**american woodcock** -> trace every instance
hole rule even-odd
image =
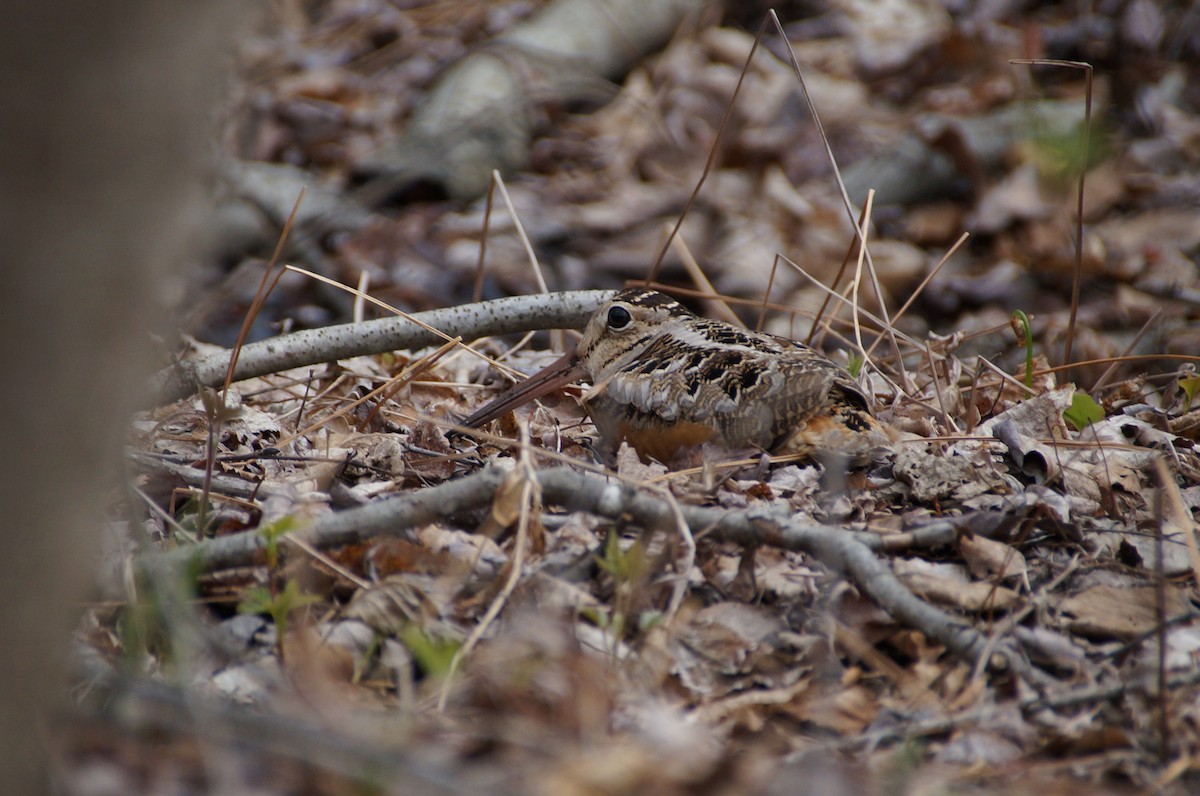
[[[671,297],[649,289],[635,288],[621,291],[592,314],[576,350],[461,421],[463,426],[476,427],[574,380],[586,377],[592,384],[581,399],[599,433],[601,451],[612,454],[624,440],[644,458],[652,458],[667,463],[686,450],[706,444],[730,450],[839,455],[858,462],[890,440],[882,425],[872,415],[868,399],[847,372],[816,351],[795,341],[696,316]]]

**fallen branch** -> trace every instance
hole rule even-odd
[[[713,537],[746,545],[767,545],[802,551],[843,576],[903,624],[919,630],[965,660],[975,661],[986,651],[989,639],[958,619],[916,597],[875,554],[862,536],[839,528],[798,520],[785,511],[758,508],[736,511],[708,507],[684,506],[677,507],[693,531],[702,530]],[[508,473],[500,468],[488,468],[478,473],[408,494],[321,517],[294,535],[317,549],[362,542],[383,535],[408,535],[413,528],[488,505]],[[537,472],[545,504],[612,518],[628,515],[647,528],[664,529],[675,527],[673,509],[665,500],[641,490],[592,475],[556,468]],[[203,542],[197,546],[148,557],[141,562],[147,567],[188,565],[191,572],[201,572],[253,565],[260,561],[267,542],[256,531],[249,531]],[[1020,655],[1006,642],[1001,642],[988,662],[994,667],[1025,668]]]
[[[241,352],[232,380],[237,381],[285,370],[344,358],[380,353],[400,349],[416,349],[445,342],[446,337],[461,337],[468,340],[486,336],[527,331],[581,327],[600,304],[612,296],[612,291],[590,290],[512,297],[418,313],[413,318],[444,333],[440,336],[404,318],[395,317],[302,331],[246,345]],[[229,361],[229,351],[177,363],[156,373],[150,380],[151,393],[159,403],[169,403],[187,396],[200,387],[214,387],[222,384]]]

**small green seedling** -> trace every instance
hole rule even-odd
[[[611,614],[599,626],[608,631],[614,641],[623,638],[628,628],[631,616],[640,623],[640,618],[636,616],[637,593],[644,583],[648,573],[645,545],[641,539],[636,540],[626,551],[621,549],[619,532],[612,528],[606,537],[603,556],[597,559],[598,566],[612,577],[618,587]]]
[[[296,519],[291,516],[286,516],[260,527],[257,532],[264,540],[265,544],[266,564],[269,570],[273,570],[278,566],[279,554],[279,541],[296,527]]]
[[[296,580],[289,580],[281,591],[273,593],[266,587],[253,587],[247,591],[238,606],[238,612],[248,614],[266,614],[271,617],[276,629],[277,644],[281,650],[286,635],[289,616],[295,611],[320,601],[321,597],[302,592]]]
[[[1033,367],[1033,347],[1031,330],[1029,318],[1024,311],[1018,309],[1013,312],[1010,323],[1018,339],[1018,343],[1024,345],[1026,350],[1024,383],[1026,387],[1032,387]]]
[[[451,639],[439,638],[431,635],[414,624],[410,624],[400,633],[399,638],[411,654],[418,667],[428,676],[442,678],[449,674],[451,665],[461,646],[461,642]]]
[[[247,590],[238,606],[238,612],[248,614],[267,614],[276,627],[277,649],[283,659],[283,643],[287,630],[288,619],[293,612],[307,606],[321,601],[320,597],[303,592],[296,581],[288,580],[282,590],[275,588],[274,575],[279,563],[279,540],[296,526],[295,518],[288,516],[262,526],[258,532],[265,542],[266,563],[271,580],[271,588],[260,586]]]
[[[1073,396],[1071,406],[1063,412],[1064,419],[1072,425],[1077,431],[1081,431],[1088,426],[1105,418],[1104,410],[1089,394],[1077,392]]]
[[[626,550],[621,550],[619,534],[611,531],[607,536],[605,543],[605,548],[603,557],[596,560],[599,566],[619,583],[628,583],[640,580],[645,573],[646,566],[644,546],[640,540],[636,541]]]

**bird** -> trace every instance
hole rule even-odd
[[[599,307],[589,319],[576,349],[460,422],[472,429],[580,378],[592,383],[581,400],[597,430],[600,451],[610,459],[624,441],[645,461],[653,459],[668,465],[695,450],[716,448],[723,451],[836,456],[857,464],[873,458],[891,439],[886,427],[874,417],[868,396],[847,372],[815,349],[789,339],[698,316],[666,294],[646,288],[626,288]]]

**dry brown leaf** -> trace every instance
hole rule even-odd
[[[873,721],[879,709],[877,700],[867,687],[859,684],[840,688],[832,692],[820,696],[810,697],[808,691],[803,695],[799,703],[791,707],[790,712],[798,718],[843,735],[851,735],[862,731]]]
[[[525,477],[519,470],[514,469],[496,491],[488,515],[478,529],[479,534],[488,538],[495,539],[516,523],[522,511]]]
[[[972,573],[979,578],[997,578],[1001,579],[1025,575],[1027,569],[1025,559],[1019,550],[1009,545],[980,536],[964,535],[958,539],[958,547]]]
[[[1013,607],[1019,602],[1019,595],[1010,589],[985,583],[966,581],[963,574],[944,565],[932,565],[910,560],[898,560],[893,564],[898,578],[916,594],[935,602],[953,606],[970,612],[1003,611]]]
[[[1097,585],[1057,602],[1057,608],[1067,619],[1072,632],[1096,638],[1131,640],[1153,630],[1158,621],[1156,607],[1157,591],[1155,587],[1134,585],[1127,586]],[[1180,590],[1173,586],[1164,586],[1166,593],[1166,621],[1176,618],[1188,612],[1188,604]]]
[[[913,499],[922,503],[950,500],[963,501],[984,493],[1002,493],[1008,491],[1007,484],[987,453],[982,450],[957,452],[951,452],[946,455],[937,455],[923,445],[908,445],[899,449],[894,458],[893,472],[898,480],[909,485]]]
[[[782,636],[788,628],[780,618],[767,610],[742,603],[725,602],[709,606],[699,611],[680,629],[671,642],[676,658],[676,673],[685,687],[699,695],[711,698],[723,695],[753,683],[760,683],[774,687],[791,683],[799,677],[801,669],[795,665],[796,661],[783,654],[786,644]]]

